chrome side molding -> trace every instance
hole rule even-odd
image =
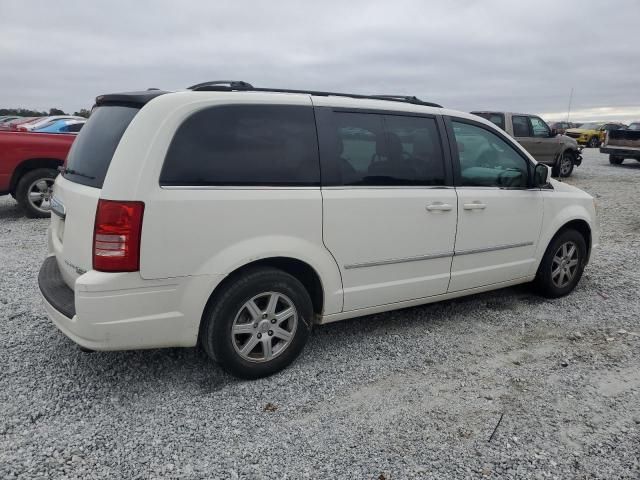
[[[428,260],[442,258],[475,254],[522,247],[535,245],[533,241],[525,242],[510,244],[506,244],[488,247],[450,252],[446,252],[410,257],[392,259],[388,259],[376,261],[359,263],[344,265],[345,270],[360,268],[412,262]]]

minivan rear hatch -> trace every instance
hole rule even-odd
[[[153,98],[166,92],[156,90],[145,92],[135,92],[128,94],[114,94],[98,97],[90,118],[79,134],[70,151],[61,175],[57,178],[54,189],[50,238],[50,248],[55,253],[59,269],[66,284],[73,290],[77,277],[92,269],[93,237],[96,211],[102,187],[113,156],[124,133],[135,116],[143,105]]]

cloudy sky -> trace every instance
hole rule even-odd
[[[459,110],[496,109],[540,113],[550,119],[565,118],[570,92],[573,87],[572,119],[583,120],[599,118],[640,119],[640,59],[638,34],[640,11],[639,0],[597,1],[487,1],[462,0],[436,1],[332,1],[222,1],[166,0],[152,1],[0,0],[0,108],[23,107],[41,109],[56,107],[69,111],[90,107],[97,94],[148,88],[179,89],[202,81],[216,79],[242,79],[257,86],[345,91],[360,93],[412,94]]]

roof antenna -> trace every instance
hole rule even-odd
[[[567,123],[569,122],[570,116],[571,107],[573,92],[573,88],[572,86],[570,93],[568,108],[567,117]]]

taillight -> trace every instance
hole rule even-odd
[[[123,201],[99,200],[96,213],[94,232],[93,253],[93,270],[109,272],[130,272],[139,270],[141,232],[144,209],[144,203],[137,201]]]

